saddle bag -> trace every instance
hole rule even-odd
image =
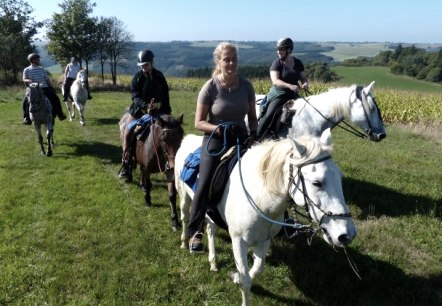
[[[200,163],[201,151],[202,147],[200,147],[188,155],[185,161],[183,169],[181,171],[180,176],[181,180],[185,182],[194,191],[196,190],[198,174],[199,174],[199,167]]]

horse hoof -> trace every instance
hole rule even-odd
[[[237,272],[231,272],[230,275],[231,280],[236,284],[240,284],[239,277],[239,273]]]
[[[52,151],[48,151],[46,155],[47,157],[51,157],[52,155]]]
[[[213,272],[218,272],[218,268],[216,263],[211,263],[210,266],[210,271]]]
[[[146,204],[146,207],[150,208],[152,206],[151,202],[147,202],[147,200],[145,204]]]

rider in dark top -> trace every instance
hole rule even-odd
[[[273,62],[270,68],[270,76],[273,84],[267,96],[267,106],[265,112],[260,119],[258,124],[257,135],[258,139],[265,137],[266,133],[272,125],[275,114],[282,105],[289,100],[297,98],[300,89],[308,90],[308,79],[305,73],[303,63],[298,59],[290,55],[294,47],[293,41],[289,38],[283,38],[278,41],[277,46],[278,59]]]
[[[133,76],[131,84],[131,91],[132,103],[129,110],[129,119],[124,133],[122,147],[122,168],[119,173],[119,177],[123,178],[127,182],[132,181],[132,176],[129,165],[131,157],[130,149],[135,128],[138,125],[146,126],[151,124],[154,118],[162,114],[171,114],[171,109],[169,95],[169,89],[168,84],[162,72],[153,67],[154,55],[151,50],[144,50],[139,52],[137,60],[137,64],[141,69]]]

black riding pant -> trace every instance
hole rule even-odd
[[[60,100],[55,91],[53,87],[46,87],[41,89],[43,89],[43,91],[50,101],[53,109],[53,115],[55,119],[55,116],[59,116],[63,114]]]
[[[42,87],[43,92],[49,100],[51,104],[53,117],[54,118],[63,114],[63,113],[60,100],[55,91],[53,87]],[[24,118],[29,118],[29,106],[26,94],[22,101],[22,106],[23,110]]]
[[[75,80],[74,78],[67,78],[63,84],[63,96],[64,100],[67,100],[69,97],[70,93],[70,89],[72,85]]]
[[[280,108],[287,100],[285,96],[281,96],[277,98],[276,98],[271,101],[267,107],[266,113],[265,113],[263,117],[259,120],[257,130],[257,135],[258,139],[262,137],[266,134],[268,130],[273,128],[275,124],[275,121],[278,116],[277,112]]]
[[[190,217],[188,228],[188,235],[190,239],[197,232],[203,232],[203,227],[208,204],[208,195],[212,177],[222,157],[230,147],[236,144],[236,139],[228,139],[228,142],[225,146],[223,138],[224,137],[218,136],[210,138],[210,135],[205,135],[203,139],[200,164],[199,169],[199,177],[196,189],[191,206]],[[238,135],[240,138],[242,142],[247,134],[245,130],[243,135]],[[209,155],[208,151],[213,153]]]

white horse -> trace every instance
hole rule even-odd
[[[386,137],[386,133],[379,108],[376,103],[373,93],[373,87],[375,82],[373,82],[365,88],[356,85],[331,89],[323,93],[293,100],[287,111],[294,114],[288,127],[278,132],[278,136],[285,138],[289,135],[294,139],[302,135],[313,135],[320,136],[323,131],[328,128],[332,129],[339,124],[345,120],[347,120],[358,126],[363,131],[360,132],[349,126],[343,128],[361,137],[367,137],[371,140],[376,142],[380,141]],[[264,95],[256,95],[256,101],[263,100]],[[261,107],[257,107],[257,115],[258,119],[261,111]]]
[[[49,157],[52,156],[53,136],[53,132],[54,122],[52,112],[52,106],[49,100],[43,92],[38,83],[30,83],[26,90],[26,94],[29,105],[30,118],[33,122],[34,128],[37,133],[42,155],[45,155]],[[46,153],[45,151],[41,129],[42,125],[46,125],[46,137],[48,146]]]
[[[85,105],[87,101],[88,96],[88,92],[86,87],[87,77],[85,70],[80,70],[77,75],[76,79],[73,83],[70,89],[70,95],[73,101],[72,103],[69,99],[65,102],[69,113],[69,117],[71,122],[75,117],[75,107],[79,113],[80,119],[80,123],[82,126],[85,125],[84,113]]]
[[[254,146],[246,152],[234,168],[230,176],[218,207],[221,216],[227,225],[229,234],[232,240],[232,247],[237,270],[232,276],[233,281],[239,285],[242,295],[242,305],[250,305],[250,290],[253,278],[263,271],[265,259],[271,240],[281,229],[284,213],[288,208],[290,198],[298,205],[303,205],[317,228],[312,231],[321,231],[326,242],[333,246],[342,247],[350,243],[356,235],[356,230],[343,195],[340,169],[331,158],[331,140],[330,129],[326,129],[320,138],[310,136],[294,140],[288,138],[277,141],[267,141]],[[186,229],[188,224],[190,203],[194,193],[182,180],[176,178],[176,184],[180,199],[183,226],[182,247],[187,247]],[[186,157],[202,144],[202,137],[188,134],[184,139],[176,157],[175,177],[178,178]],[[208,218],[207,230],[210,266],[212,271],[217,271],[214,235],[217,226]],[[247,254],[249,247],[253,247],[253,266],[249,271]]]

